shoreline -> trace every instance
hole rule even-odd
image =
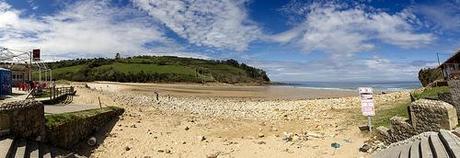
[[[113,88],[117,89],[117,91],[132,91],[150,95],[156,92],[161,96],[187,97],[210,98],[218,98],[254,100],[304,100],[327,99],[334,99],[348,97],[354,97],[358,96],[357,90],[334,88],[299,87],[293,86],[269,85],[259,86],[237,85],[216,83],[206,84],[170,83],[129,83],[102,81],[85,83],[91,85],[97,89],[103,90],[114,91]],[[384,91],[377,89],[374,90],[374,95],[378,95],[402,92],[410,92],[416,89],[407,89],[391,91]]]
[[[87,84],[91,85],[97,89],[113,91],[113,88],[123,91],[133,91],[148,94],[152,94],[156,92],[163,96],[165,95],[179,97],[193,97],[216,98],[236,98],[253,99],[276,100],[280,99],[287,100],[301,100],[337,98],[358,96],[357,91],[350,90],[330,89],[321,89],[301,87],[281,86],[274,86],[270,85],[258,86],[234,85],[224,84],[190,84],[178,83],[174,84],[164,83],[129,83],[113,82],[100,81],[87,83]]]

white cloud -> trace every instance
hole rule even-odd
[[[392,15],[384,12],[372,11],[366,11],[360,8],[353,8],[343,9],[336,5],[311,5],[308,14],[305,15],[304,21],[300,23],[292,29],[282,33],[272,36],[271,40],[278,42],[291,43],[301,48],[306,52],[317,51],[323,51],[338,56],[344,55],[349,56],[357,52],[361,52],[370,50],[374,48],[377,40],[385,43],[407,48],[416,48],[428,44],[434,40],[433,34],[427,33],[415,33],[410,22],[413,21],[414,16],[405,12]]]
[[[20,49],[24,49],[41,48],[44,54],[56,56],[96,56],[114,52],[137,52],[146,51],[144,44],[155,42],[160,44],[174,44],[163,35],[162,31],[150,22],[144,17],[138,15],[137,9],[123,8],[119,8],[111,6],[105,1],[83,1],[67,6],[64,10],[52,15],[41,17],[27,17],[22,15],[21,11],[14,9],[8,4],[4,2],[0,2],[0,45],[4,47]]]
[[[245,0],[133,0],[133,3],[142,10],[146,11],[150,15],[176,33],[181,37],[187,40],[191,43],[200,46],[204,46],[229,49],[240,51],[246,50],[251,42],[257,39],[261,34],[260,29],[252,21],[248,20],[248,16],[245,9]]]
[[[452,3],[447,2],[446,3],[431,5],[416,5],[410,8],[409,10],[414,13],[422,16],[425,17],[426,21],[428,22],[427,25],[435,29],[436,30],[449,31],[453,31],[458,32],[458,31],[460,27],[460,10],[459,6],[460,4],[458,1],[457,3],[451,2]]]
[[[250,65],[256,66],[265,69],[273,81],[394,81],[417,80],[417,75],[416,75],[421,68],[437,65],[434,61],[406,62],[399,62],[377,56],[369,58],[344,57],[347,58],[338,62],[332,59],[320,59],[308,62],[290,61],[259,61],[253,60],[245,61]]]

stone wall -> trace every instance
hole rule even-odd
[[[448,82],[449,90],[451,94],[452,104],[455,108],[458,114],[460,114],[460,80],[449,80]]]
[[[410,119],[395,116],[390,119],[390,123],[391,125],[390,129],[382,127],[377,128],[377,132],[381,140],[387,144],[407,139],[413,136],[424,132],[433,131],[437,132],[441,129],[446,129],[451,130],[455,128],[458,124],[458,120],[457,113],[454,107],[448,103],[441,101],[433,100],[421,99],[411,103],[409,107],[409,115]]]
[[[0,113],[0,137],[1,137],[8,134],[10,129],[10,122],[9,117],[8,115],[4,113]]]
[[[35,101],[20,101],[16,102],[12,102],[0,105],[0,115],[8,119],[2,121],[2,128],[8,128],[11,134],[17,137],[26,138],[36,140],[43,140],[45,135],[45,126],[44,107],[42,103]]]
[[[446,102],[452,105],[454,105],[454,102],[452,101],[452,97],[450,92],[445,92],[447,93],[438,93],[438,100]]]
[[[413,127],[410,123],[409,119],[401,117],[395,116],[390,119],[391,128],[390,133],[394,140],[395,141],[404,140],[404,139],[412,137],[412,136],[417,134],[416,130]]]
[[[86,139],[109,122],[116,118],[124,112],[124,109],[118,108],[106,107],[111,109],[109,110],[105,110],[101,112],[94,115],[86,115],[83,117],[75,117],[74,119],[66,121],[61,124],[57,125],[47,125],[46,129],[47,133],[47,139],[50,143],[59,147],[69,149],[71,148],[81,141]],[[74,114],[78,116],[78,112]]]

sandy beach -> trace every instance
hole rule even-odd
[[[168,95],[178,97],[208,97],[231,98],[247,98],[270,99],[308,99],[333,98],[355,96],[357,92],[352,90],[317,89],[286,86],[272,86],[268,85],[264,86],[238,86],[227,84],[185,84],[181,83],[175,84],[162,84],[140,83],[126,83],[104,82],[96,82],[100,84],[93,84],[92,86],[96,89],[109,91],[118,90],[131,91],[138,92],[149,95],[155,92],[159,92],[163,97]],[[106,87],[110,84],[110,88]]]
[[[370,137],[360,132],[357,126],[365,122],[365,118],[361,116],[359,100],[356,96],[356,92],[282,87],[275,89],[271,87],[216,85],[156,84],[95,82],[87,84],[89,88],[85,88],[85,83],[75,83],[79,95],[74,98],[74,104],[98,104],[98,96],[104,105],[112,105],[124,107],[126,112],[110,131],[97,149],[92,151],[91,157],[369,157],[367,153],[358,152],[358,148]],[[393,106],[398,103],[409,99],[409,94],[405,92],[396,92],[388,94],[374,96],[377,110]],[[338,150],[331,147],[331,143],[338,143],[342,146]],[[159,100],[156,99],[155,91],[159,93]]]

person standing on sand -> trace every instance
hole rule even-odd
[[[156,100],[159,101],[159,93],[156,91],[154,91],[154,92],[156,96]]]

